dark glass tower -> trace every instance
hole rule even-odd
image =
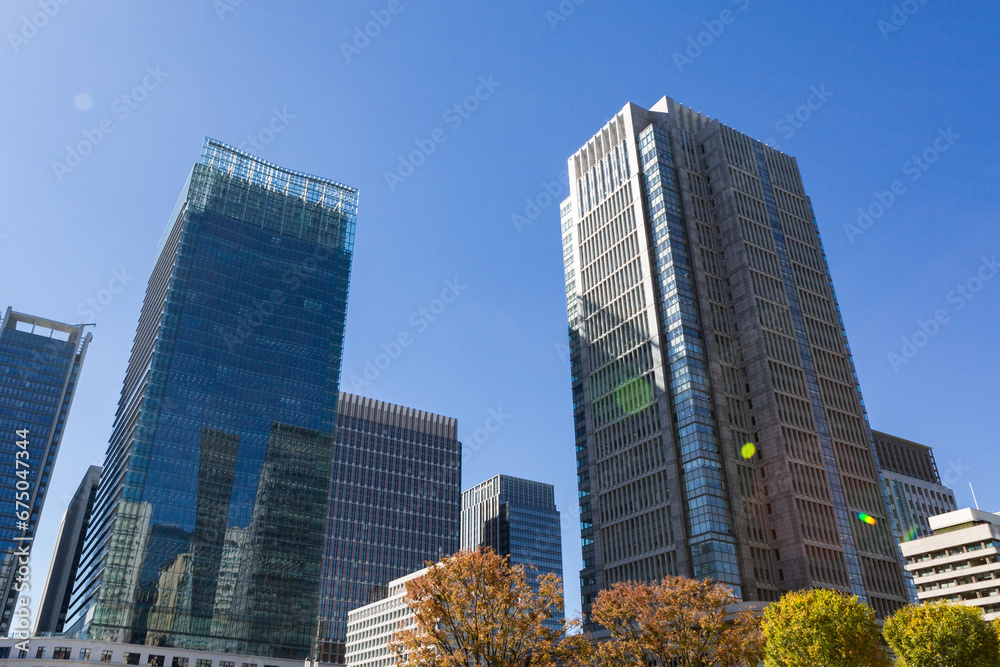
[[[456,419],[341,392],[339,400],[322,585],[315,658],[323,662],[344,664],[348,612],[385,596],[388,583],[458,550],[458,521],[460,509],[461,445],[458,441]]]
[[[554,574],[563,579],[560,514],[554,501],[554,487],[549,484],[503,475],[498,475],[462,493],[461,547],[467,551],[487,546],[497,553],[509,557],[509,564],[535,568],[536,575]],[[562,629],[563,609],[559,609],[547,623],[556,629]]]
[[[66,625],[68,631],[87,629],[94,639],[295,658],[308,656],[315,628],[327,500],[357,202],[356,189],[279,167],[212,140],[206,140],[201,160],[194,167],[160,244],[159,256],[149,282]]]
[[[62,520],[39,609],[34,634],[61,632],[65,621],[73,584],[79,564],[87,527],[89,523],[98,487],[101,470],[100,466],[90,466],[68,506]]]
[[[20,590],[27,579],[19,571],[22,565],[31,566],[27,558],[43,506],[87,348],[91,338],[82,325],[68,325],[16,312],[8,306],[0,326],[0,455],[6,468],[0,476],[0,493],[7,508],[0,515],[0,635],[6,635],[10,627]],[[26,627],[17,627],[18,632],[31,631]]]
[[[677,574],[722,581],[744,600],[772,601],[788,590],[821,587],[856,593],[884,617],[910,600],[885,487],[819,230],[795,159],[665,97],[649,110],[629,104],[568,160],[572,196],[561,205],[583,554],[582,607],[587,614],[598,591],[622,580],[655,580]]]

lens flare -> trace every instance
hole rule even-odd
[[[872,516],[865,513],[859,512],[856,517],[861,521],[869,525],[873,525],[873,526],[877,524],[877,520]]]
[[[742,458],[750,460],[756,453],[757,449],[755,443],[749,442],[744,444],[741,448],[740,453]]]
[[[915,525],[908,530],[906,532],[903,536],[902,542],[906,542],[911,541],[917,538],[919,531],[919,527]]]

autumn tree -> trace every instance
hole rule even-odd
[[[553,665],[560,650],[561,632],[544,624],[563,603],[561,581],[553,573],[537,578],[536,587],[529,583],[529,575],[534,582],[536,575],[520,566],[511,566],[505,558],[488,549],[464,551],[430,566],[426,574],[407,583],[404,601],[413,613],[415,624],[397,631],[390,645],[399,667],[520,667],[524,665]]]
[[[766,640],[765,667],[887,667],[890,663],[877,626],[874,611],[856,597],[829,590],[818,589],[788,593],[765,610],[763,629]]]
[[[1000,667],[1000,643],[994,626],[984,620],[981,609],[958,604],[940,603],[903,607],[885,622],[884,637],[898,657],[896,663],[900,667]]]
[[[597,659],[588,662],[603,665],[645,665],[653,657],[662,665],[675,664],[679,667],[737,667],[741,665],[756,666],[762,658],[762,639],[758,619],[748,612],[739,615],[733,623],[726,623],[727,607],[738,602],[729,588],[708,580],[696,580],[683,577],[666,577],[658,585],[633,582],[618,583],[599,594],[592,607],[592,620],[610,631],[611,640],[596,647]]]

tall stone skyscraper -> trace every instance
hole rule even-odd
[[[0,515],[0,635],[6,636],[15,616],[20,620],[14,625],[19,637],[31,631],[27,607],[17,603],[28,590],[29,578],[23,573],[31,569],[29,554],[63,437],[87,349],[92,337],[82,325],[70,325],[14,311],[8,306],[0,324],[0,454],[6,467],[0,475],[0,490],[5,508]]]
[[[160,243],[157,260],[148,285],[65,627],[67,632],[87,629],[94,639],[294,658],[308,657],[315,632],[346,311],[358,191],[335,182],[285,169],[209,139],[185,186]]]
[[[341,392],[339,400],[330,490],[315,659],[325,663],[345,664],[348,611],[384,598],[390,582],[458,551],[461,471],[461,444],[457,439],[457,419]]]
[[[743,600],[775,600],[785,591],[816,586],[851,592],[868,601],[882,617],[910,600],[881,472],[817,225],[795,159],[665,97],[649,110],[629,104],[568,160],[571,196],[561,205],[583,549],[582,594],[585,613],[599,591],[621,580],[654,580],[671,573],[726,582]]]

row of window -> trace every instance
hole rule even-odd
[[[72,649],[68,647],[54,647],[52,653],[52,660],[72,660]],[[126,651],[122,653],[121,664],[126,665],[140,665],[141,653]],[[166,655],[148,654],[146,663],[146,667],[165,667],[166,661]],[[190,659],[186,657],[172,657],[171,667],[190,667]],[[91,661],[92,648],[80,648],[77,661],[86,662]],[[100,663],[111,663],[114,651],[109,649],[101,650]],[[195,667],[213,667],[213,659],[195,659]],[[47,646],[38,646],[35,652],[35,659],[41,660],[46,658]],[[0,647],[0,659],[10,659],[11,647]],[[219,660],[217,667],[236,667],[236,661]],[[259,667],[257,663],[243,662],[240,667]],[[18,659],[27,659],[28,651],[20,650]],[[265,664],[264,667],[278,667],[275,665],[269,665]]]

